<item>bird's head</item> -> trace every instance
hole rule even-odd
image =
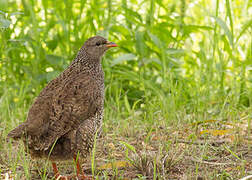
[[[84,48],[85,52],[91,57],[95,59],[100,59],[105,52],[110,48],[113,47],[117,47],[117,44],[114,43],[106,40],[106,39],[100,36],[96,36],[89,38],[84,44],[82,48]]]

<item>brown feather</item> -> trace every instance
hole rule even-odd
[[[54,160],[61,159],[68,159],[79,153],[85,158],[93,145],[93,141],[96,131],[100,132],[103,116],[104,88],[104,74],[100,63],[101,57],[108,48],[107,46],[96,46],[97,42],[108,42],[102,37],[96,36],[86,41],[75,59],[67,69],[63,71],[60,75],[50,82],[48,84],[41,92],[32,105],[28,113],[26,122],[22,124],[10,132],[8,136],[16,139],[21,138],[28,147],[27,151],[29,151],[33,157],[48,157],[51,150],[50,159]]]

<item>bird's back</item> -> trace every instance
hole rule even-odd
[[[90,70],[81,70],[75,67],[79,65],[72,64],[56,78],[49,83],[41,92],[32,105],[28,113],[27,120],[17,128],[9,133],[9,137],[20,138],[24,134],[28,137],[25,141],[31,149],[41,151],[48,150],[55,141],[66,134],[70,131],[77,130],[82,123],[89,118],[94,116],[103,106],[104,90],[103,77],[103,73],[101,68],[95,73],[90,72]]]
[[[67,69],[63,71],[60,75],[50,82],[41,92],[32,105],[28,113],[27,120],[22,124],[10,132],[7,136],[17,139],[23,139],[23,140],[31,154],[38,157],[42,157],[50,155],[50,159],[63,157],[66,158],[73,156],[73,154],[79,152],[84,156],[92,147],[94,135],[100,129],[103,117],[104,87],[104,76],[101,65],[101,57],[109,48],[117,46],[116,44],[108,41],[104,38],[100,36],[96,36],[88,39],[79,51],[76,57]]]

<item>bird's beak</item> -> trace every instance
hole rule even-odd
[[[117,47],[118,45],[117,44],[113,42],[107,41],[106,44],[106,46],[110,48],[111,47]]]

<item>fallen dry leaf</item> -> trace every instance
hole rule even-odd
[[[102,165],[99,167],[97,168],[100,170],[115,169],[123,168],[132,167],[132,164],[128,163],[130,162],[124,161],[116,161],[111,163],[107,163],[103,165]]]
[[[233,131],[232,129],[228,129],[224,130],[206,130],[200,131],[201,136],[203,134],[210,134],[214,136],[217,136],[226,135]]]

